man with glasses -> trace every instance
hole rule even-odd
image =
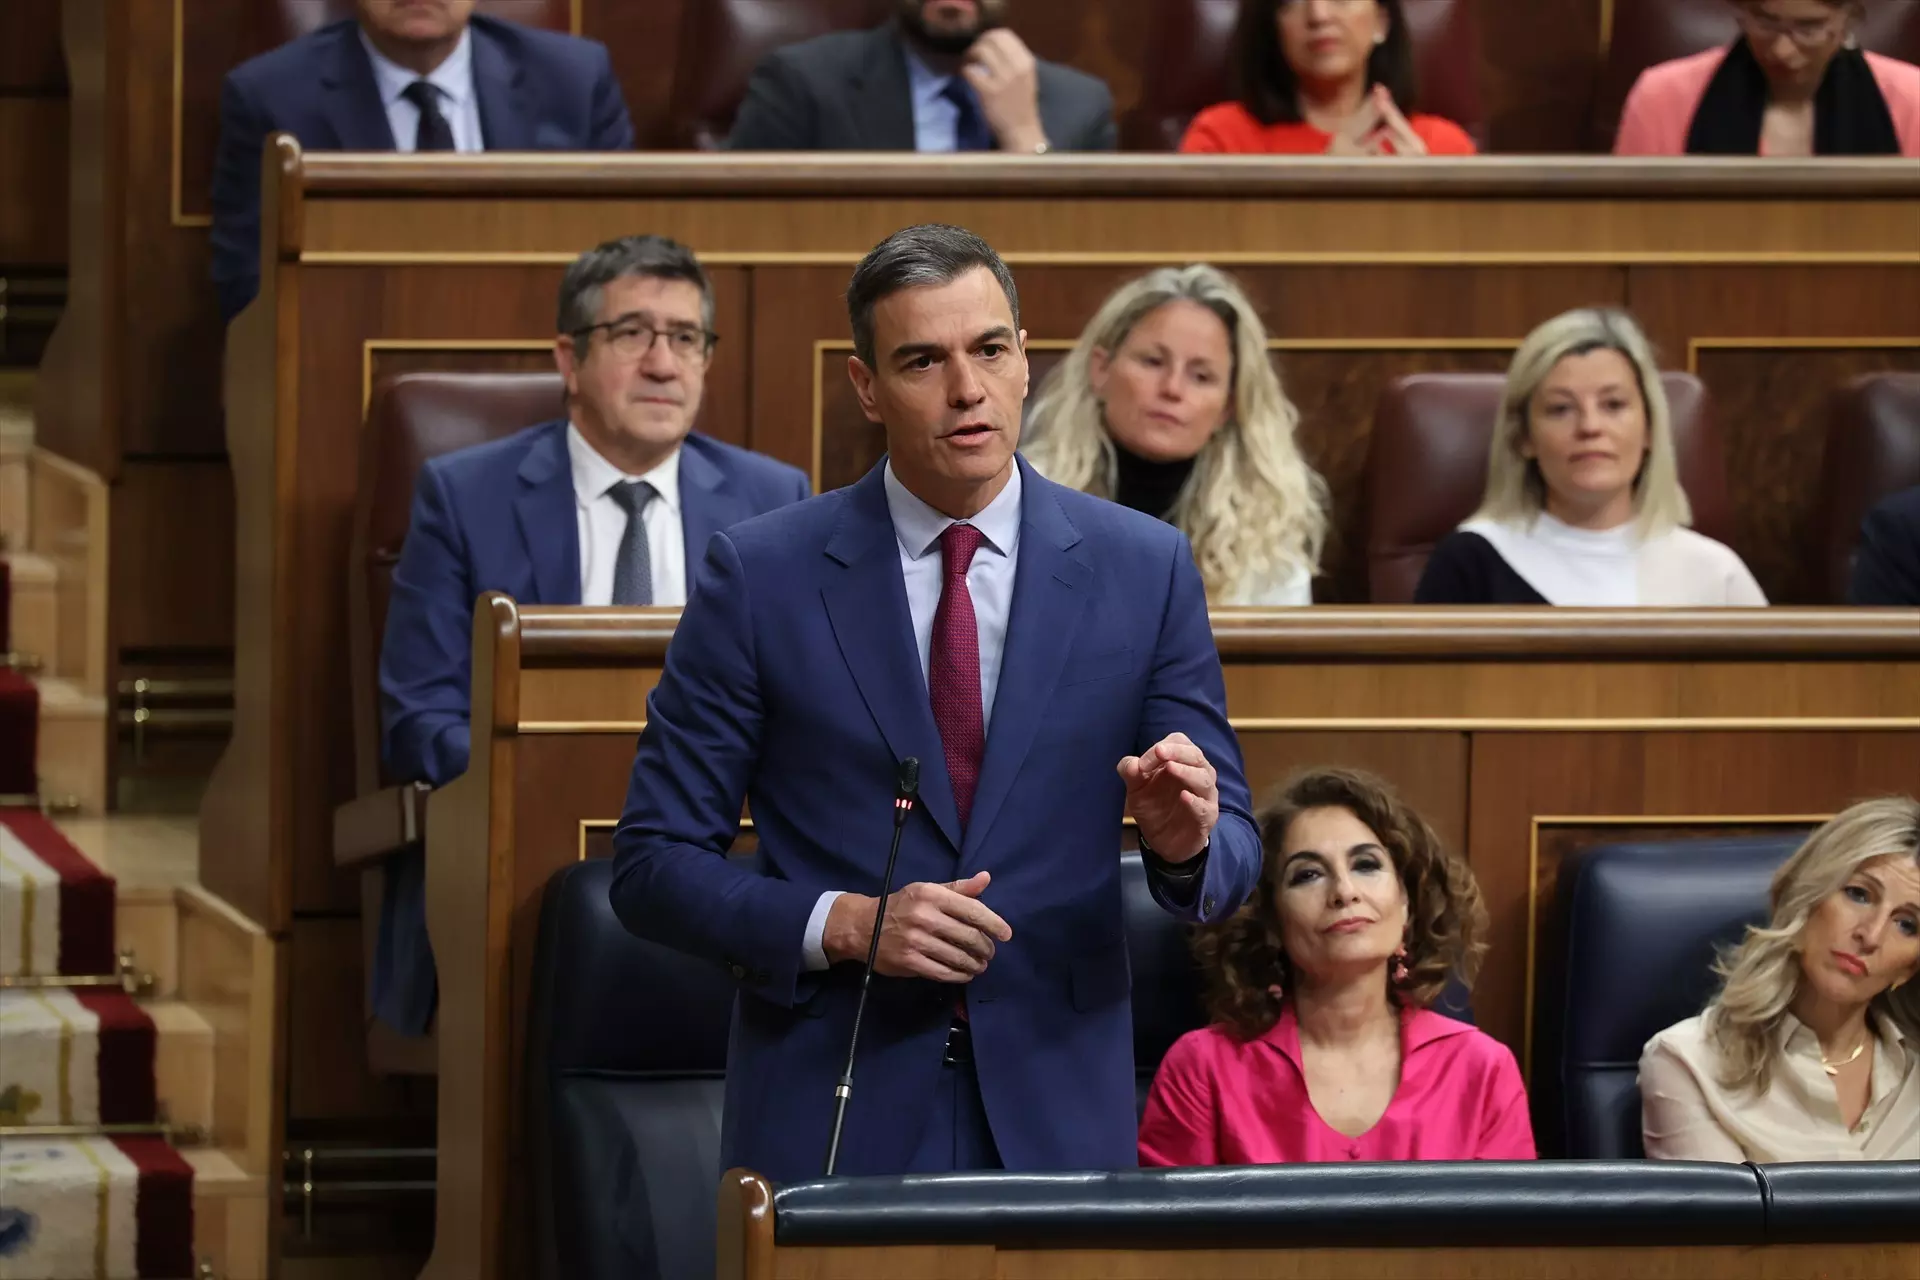
[[[497,589],[528,605],[684,605],[694,564],[715,532],[811,495],[810,479],[798,469],[693,432],[717,341],[712,284],[691,250],[659,236],[633,236],[602,244],[577,258],[561,282],[554,352],[566,389],[565,415],[507,438],[434,458],[419,473],[407,537],[396,569],[380,660],[383,759],[389,778],[440,786],[464,772],[468,761],[471,621],[476,596]],[[431,1019],[436,985],[425,929],[422,866],[417,858],[391,861],[373,981],[375,1014],[406,1035],[423,1033]]]
[[[1861,49],[1859,31],[1867,13],[1859,0],[1728,0],[1740,36],[1729,45],[1660,64],[1644,71],[1626,101],[1614,150],[1619,155],[1722,155],[1779,157],[1920,155],[1920,67]]]

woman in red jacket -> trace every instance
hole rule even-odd
[[[1320,154],[1351,156],[1470,155],[1477,150],[1465,130],[1449,120],[1416,112],[1411,43],[1399,0],[1244,0],[1232,43],[1237,100],[1208,108],[1195,117],[1182,141],[1183,153]]]

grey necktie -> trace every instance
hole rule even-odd
[[[415,105],[419,112],[415,151],[420,152],[451,152],[457,150],[450,123],[440,109],[439,90],[425,79],[414,81],[403,90],[403,96]]]
[[[647,481],[629,481],[613,485],[607,495],[628,513],[627,526],[618,547],[615,563],[611,603],[615,605],[640,606],[653,604],[650,546],[643,516],[648,506],[659,494]]]

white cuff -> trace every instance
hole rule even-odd
[[[803,937],[803,966],[806,971],[812,972],[823,971],[831,966],[824,949],[824,933],[829,912],[833,904],[842,894],[838,891],[828,891],[820,895],[809,917]]]

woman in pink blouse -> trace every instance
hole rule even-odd
[[[1731,0],[1743,33],[1732,45],[1653,66],[1642,74],[1627,98],[1615,144],[1615,154],[1639,156],[1728,155],[1779,157],[1898,155],[1920,158],[1920,67],[1859,49],[1856,30],[1862,16],[1861,0]]]
[[[1479,1030],[1427,1009],[1455,972],[1470,981],[1484,949],[1485,912],[1469,868],[1447,853],[1430,827],[1379,779],[1356,771],[1323,768],[1296,777],[1262,816],[1265,862],[1256,894],[1231,920],[1196,934],[1196,953],[1207,975],[1211,1025],[1183,1036],[1167,1053],[1154,1081],[1139,1132],[1139,1163],[1149,1166],[1345,1161],[1531,1159],[1536,1155],[1523,1085],[1511,1051]]]

